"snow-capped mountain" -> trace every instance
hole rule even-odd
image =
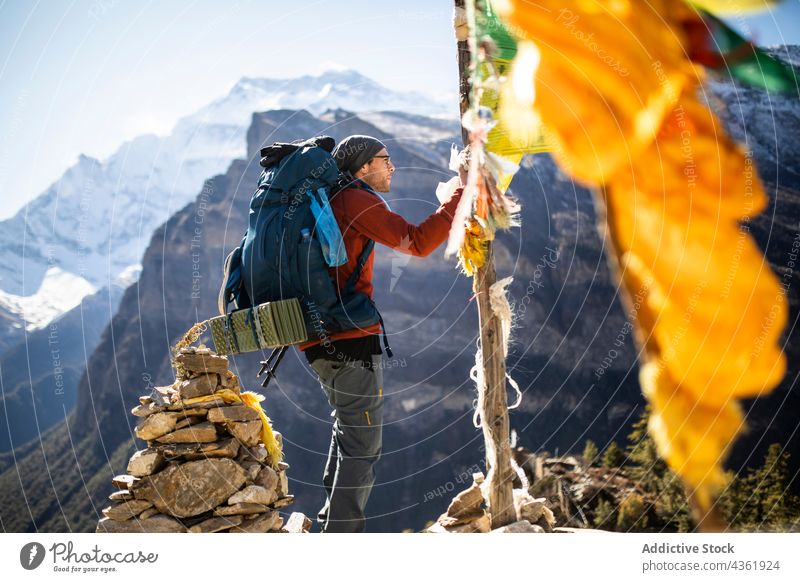
[[[10,219],[0,222],[0,321],[6,321],[0,340],[15,330],[40,328],[125,272],[134,273],[154,229],[199,194],[206,178],[225,171],[232,159],[245,156],[246,134],[253,112],[274,109],[307,109],[316,114],[339,107],[354,112],[396,110],[442,118],[457,111],[454,103],[439,101],[417,93],[391,91],[350,69],[291,79],[266,79],[242,78],[226,95],[177,122],[169,136],[142,135],[122,145],[110,158],[101,161],[83,155],[59,180]]]

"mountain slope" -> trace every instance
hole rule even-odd
[[[0,518],[7,531],[86,529],[109,490],[109,476],[124,469],[125,453],[133,446],[130,408],[149,385],[172,382],[168,348],[193,323],[214,314],[223,257],[244,231],[247,205],[259,172],[257,150],[262,143],[325,132],[338,138],[351,133],[369,133],[391,141],[390,151],[399,168],[388,200],[394,210],[417,222],[435,208],[433,193],[437,181],[450,176],[442,163],[450,143],[398,139],[357,116],[334,110],[318,118],[301,111],[273,111],[256,115],[247,134],[248,158],[233,162],[226,173],[209,180],[197,199],[170,218],[151,238],[138,283],[127,290],[79,385],[76,409],[66,423],[0,460]],[[587,437],[602,447],[614,439],[621,441],[642,409],[633,342],[605,261],[590,194],[562,175],[547,155],[526,158],[512,188],[523,201],[522,228],[499,236],[495,250],[498,276],[514,275],[509,294],[517,312],[508,368],[524,392],[521,406],[511,412],[511,425],[528,448],[580,452]],[[379,246],[375,275],[376,299],[386,321],[395,357],[386,361],[384,393],[386,406],[385,447],[369,509],[368,531],[396,531],[420,526],[443,511],[446,500],[431,493],[454,485],[462,472],[473,472],[482,459],[482,434],[472,426],[474,388],[467,374],[474,361],[477,321],[470,283],[441,258],[441,248],[426,259],[411,259]],[[800,404],[797,385],[800,344],[797,340],[800,278],[788,261],[794,239],[800,235],[800,199],[797,176],[791,171],[770,174],[767,156],[775,156],[775,146],[791,140],[800,126],[800,106],[783,102],[787,112],[773,127],[775,143],[759,141],[755,156],[771,198],[769,210],[752,222],[751,229],[779,276],[789,281],[790,324],[785,341],[790,369],[782,386],[770,396],[748,404],[750,431],[735,443],[730,466],[736,468],[760,459],[769,442],[778,442],[796,453],[799,441],[795,411]],[[313,515],[324,497],[319,484],[330,430],[329,407],[303,357],[291,350],[266,395],[265,408],[283,435],[299,510]],[[258,353],[235,357],[232,362],[247,388],[254,388]],[[766,104],[756,95],[744,98],[739,92],[730,94],[755,108],[744,117],[744,128]],[[200,274],[200,297],[193,296],[194,270]],[[734,129],[738,119],[727,110],[726,121]],[[747,132],[755,140],[760,130]]]
[[[285,108],[307,108],[316,113],[345,106],[352,111],[379,111],[385,109],[403,109],[411,113],[442,114],[453,109],[419,94],[391,91],[354,71],[344,70],[290,79],[241,79],[225,96],[177,122],[169,136],[142,135],[124,144],[103,162],[83,155],[59,180],[10,219],[0,222],[0,353],[22,339],[25,330],[40,329],[61,314],[76,306],[82,298],[109,284],[126,269],[138,264],[155,228],[195,197],[206,177],[224,172],[233,159],[245,157],[245,135],[254,111]]]

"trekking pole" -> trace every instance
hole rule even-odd
[[[260,362],[261,368],[257,374],[257,378],[261,376],[266,371],[266,375],[261,385],[265,388],[267,387],[271,379],[276,377],[276,371],[288,348],[284,346],[273,350],[268,359]]]

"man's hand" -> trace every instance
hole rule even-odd
[[[461,187],[465,187],[467,183],[468,174],[469,168],[469,145],[460,152],[458,156],[459,162],[459,169],[458,171]]]

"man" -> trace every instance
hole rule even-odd
[[[380,323],[367,328],[348,330],[334,334],[323,345],[319,340],[300,345],[335,411],[335,420],[323,482],[328,498],[317,516],[323,532],[362,532],[365,527],[364,510],[374,482],[374,464],[381,455],[383,414],[383,382],[379,336],[381,329]],[[395,167],[384,144],[372,136],[355,135],[342,140],[333,152],[339,169],[354,181],[332,199],[331,206],[342,234],[348,258],[347,263],[330,271],[340,290],[355,269],[358,257],[369,240],[415,256],[427,256],[446,240],[461,194],[460,188],[419,225],[410,224],[401,215],[391,212],[377,192],[389,192]],[[354,289],[372,297],[374,252],[365,264]]]

